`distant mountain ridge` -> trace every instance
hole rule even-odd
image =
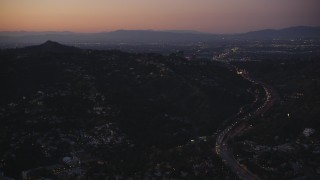
[[[218,42],[238,39],[247,40],[264,40],[281,39],[285,40],[296,39],[320,38],[320,27],[299,26],[293,27],[276,30],[274,29],[268,29],[236,34],[213,34],[187,30],[158,31],[152,30],[118,30],[109,32],[93,33],[78,33],[65,31],[63,32],[55,32],[51,31],[43,32],[28,32],[24,31],[12,32],[0,32],[0,43],[25,43],[38,44],[46,41],[49,39],[62,43],[68,44],[75,43],[96,43],[113,44],[124,43],[133,44],[164,43],[183,43],[204,41],[205,42]]]
[[[244,38],[259,39],[269,39],[273,38],[286,39],[305,38],[319,38],[320,36],[320,27],[296,26],[298,27],[293,27],[276,30],[274,29],[268,29],[256,31],[248,32],[249,33],[240,34],[239,36]]]

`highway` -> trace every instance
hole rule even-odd
[[[252,77],[251,78],[245,69],[237,74],[241,75],[245,79],[255,84],[262,86],[266,97],[264,102],[258,107],[250,111],[242,114],[240,109],[239,113],[232,119],[232,124],[228,126],[224,129],[220,131],[217,137],[215,147],[215,152],[230,169],[236,174],[237,174],[240,179],[247,180],[256,180],[260,179],[258,176],[248,170],[245,166],[240,164],[235,158],[232,148],[230,148],[229,140],[246,130],[250,126],[247,122],[248,119],[261,116],[271,108],[278,97],[276,92],[267,84]],[[233,68],[238,69],[234,65]],[[253,104],[257,102],[255,101]]]

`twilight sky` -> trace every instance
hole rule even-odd
[[[260,29],[269,28],[282,28],[292,26],[303,25],[320,26],[320,0],[0,0],[0,31],[61,31],[94,32],[109,31],[119,29],[139,29],[172,30],[183,29],[217,33],[226,33],[243,32]]]

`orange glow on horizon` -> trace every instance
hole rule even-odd
[[[215,32],[224,33],[241,32],[258,29],[269,28],[279,28],[300,25],[305,25],[320,26],[320,23],[317,18],[320,17],[317,7],[320,7],[320,1],[316,0],[286,0],[278,1],[242,0],[240,4],[238,0],[201,0],[197,1],[191,0],[163,0],[159,1],[141,0],[57,0],[0,0],[0,31],[64,31],[87,32],[94,32],[109,31],[119,29],[151,29],[158,30],[181,29],[197,30],[207,32]]]

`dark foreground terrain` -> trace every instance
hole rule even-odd
[[[320,43],[319,39],[276,39],[270,40],[237,40],[224,44],[197,43],[188,45],[187,51],[169,51],[168,55],[128,53],[114,50],[103,51],[78,49],[49,41],[41,45],[15,49],[0,50],[0,131],[0,179],[7,176],[19,179],[39,179],[43,178],[60,179],[149,179],[153,178],[166,179],[320,179],[320,84]],[[180,44],[175,48],[184,50],[185,44]]]
[[[0,172],[6,176],[17,178],[38,178],[42,177],[68,179],[79,177],[86,178],[128,177],[207,178],[235,178],[214,153],[214,138],[211,137],[223,121],[239,111],[240,107],[253,101],[255,93],[259,88],[237,75],[233,69],[228,69],[223,63],[207,61],[189,61],[176,54],[165,56],[154,54],[132,54],[116,51],[83,50],[48,41],[45,44],[18,49],[0,50],[0,80],[1,84],[0,103]]]

